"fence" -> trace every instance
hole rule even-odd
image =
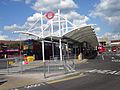
[[[12,73],[23,73],[24,70],[27,69],[27,68],[24,68],[25,65],[23,65],[23,60],[22,57],[15,57],[15,58],[6,58],[6,59],[0,59],[0,74],[12,74]],[[29,67],[28,68],[29,68]]]
[[[42,60],[36,60],[32,62],[24,62],[21,56],[21,59],[20,57],[18,58],[12,58],[0,59],[0,74],[6,74],[19,73],[23,73],[21,74],[28,73],[44,73],[45,77],[46,76],[50,74],[57,73],[65,73],[74,72],[75,70],[75,66],[74,61],[76,58],[76,57],[71,55],[70,57],[63,56],[63,60],[61,61],[59,57],[60,56],[56,56],[53,58],[52,56],[50,60],[46,60],[45,64],[44,62],[43,64]]]
[[[61,57],[64,59],[61,61],[59,56],[55,56],[50,58],[50,60],[47,60],[45,64],[45,73],[46,77],[50,77],[48,76],[52,74],[53,76],[53,73],[56,74],[68,73],[76,71],[75,70],[75,63],[74,62],[76,58],[77,57],[72,55],[69,57],[65,56]]]
[[[40,66],[42,63],[42,61],[27,62],[24,62],[22,58],[7,58],[5,59],[0,59],[0,74],[5,74],[20,73],[25,73],[29,72],[27,73],[31,72],[36,71],[36,72],[41,70],[38,68],[42,67]]]

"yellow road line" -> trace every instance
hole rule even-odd
[[[70,80],[78,78],[85,76],[82,72],[81,74],[76,76],[68,77],[62,79],[50,81],[46,82],[49,84],[52,84],[61,82]]]

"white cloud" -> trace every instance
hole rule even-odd
[[[98,16],[104,19],[114,28],[114,32],[120,32],[119,28],[120,24],[120,0],[101,0],[99,4],[97,5],[96,6],[95,10],[91,12],[91,15],[94,16]]]
[[[24,3],[29,4],[33,1],[31,0],[13,0],[11,1],[20,2],[26,2]]]
[[[19,27],[15,24],[14,24],[10,26],[4,26],[4,30],[16,30],[17,27]]]
[[[74,8],[77,8],[78,7],[73,0],[61,0],[61,2],[59,6],[58,4],[59,8],[64,9],[72,8],[70,9]]]
[[[33,3],[31,7],[36,11],[45,11],[45,12],[50,10],[54,10],[54,12],[56,12],[58,8],[59,7],[61,10],[61,15],[64,17],[68,17],[68,20],[72,21],[76,26],[82,27],[88,25],[87,22],[89,21],[89,17],[80,14],[73,9],[78,8],[77,4],[73,1],[75,0],[61,0],[60,4],[58,5],[58,4],[60,0],[50,0],[52,1],[46,0],[35,0],[37,1]],[[4,26],[4,29],[7,30],[16,30],[14,31],[21,30],[27,30],[32,26],[34,22],[38,20],[41,16],[41,15],[40,13],[36,13],[31,16],[29,16],[24,24],[20,26],[20,25],[15,24],[8,26]],[[23,2],[28,1],[26,0],[17,0],[20,1],[25,1]],[[38,23],[38,28],[40,25],[40,23]],[[29,1],[31,2],[31,0],[28,0]]]
[[[34,22],[40,18],[41,16],[41,14],[40,13],[36,13],[34,14],[33,15],[33,16],[28,17],[27,20],[29,22]]]
[[[107,38],[109,40],[120,40],[120,34],[118,33],[114,33],[106,32],[104,35],[100,36],[98,36],[98,39],[106,39]]]
[[[8,26],[4,26],[4,30],[22,30],[26,28],[23,24],[23,26],[19,26],[15,24]]]
[[[8,39],[8,36],[4,35],[0,35],[0,40],[4,40]]]
[[[54,1],[55,0],[48,1],[50,0],[44,0],[40,1],[42,0],[38,0],[33,4],[32,8],[37,11],[42,11],[40,10],[44,11],[48,11],[49,9],[56,10],[58,9],[58,7],[63,10],[60,10],[65,12],[61,12],[61,15],[64,17],[68,17],[69,20],[73,21],[73,23],[77,26],[86,26],[87,24],[88,19],[89,21],[89,17],[82,15],[81,15],[73,10],[73,9],[77,8],[77,4],[74,4],[76,3],[72,0],[62,0],[61,1],[60,4],[59,1],[61,0],[56,0]],[[31,16],[27,18],[27,20],[24,25],[20,26],[15,24],[10,26],[5,26],[4,29],[7,30],[20,30],[25,29],[23,30],[27,29],[36,21],[41,17],[41,14],[40,13],[36,13]],[[59,4],[58,6],[58,2]]]
[[[101,28],[100,27],[96,27],[94,30],[96,33],[101,31]]]
[[[81,15],[78,13],[74,11],[70,11],[70,12],[60,14],[63,16],[68,18],[69,19],[76,19],[79,20],[77,19],[84,20],[84,22],[88,21],[89,19],[87,16]]]
[[[30,4],[32,0],[25,0],[25,2],[26,4]]]
[[[32,7],[34,10],[39,11],[47,11],[52,10],[56,11],[59,7],[61,10],[61,15],[68,18],[69,20],[73,21],[73,23],[77,26],[83,26],[87,25],[87,21],[89,20],[89,17],[82,15],[81,15],[75,11],[73,10],[76,8],[78,8],[77,4],[72,0],[50,0],[52,1],[46,0],[42,0],[44,1],[39,0],[36,2],[35,3]]]
[[[89,25],[87,23],[82,21],[82,22],[79,20],[73,20],[73,24],[74,24],[78,27],[83,27]]]
[[[41,16],[41,14],[40,13],[37,13],[33,14],[33,15],[28,17],[26,22],[22,25],[13,24],[13,25],[8,26],[4,26],[4,30],[9,30],[16,31],[19,30],[17,31],[24,30],[28,30],[33,24],[33,22],[34,24],[36,20],[37,21]],[[39,25],[41,24],[39,23],[38,23]]]
[[[0,30],[0,40],[4,40],[8,39],[8,36],[3,34],[2,33]]]
[[[7,26],[4,26],[4,30],[18,31],[26,31],[30,29],[28,28],[32,28],[31,27],[41,16],[41,14],[40,13],[37,13],[33,14],[33,15],[28,17],[26,21],[23,25],[19,25],[15,24]],[[41,28],[40,27],[40,23],[38,23],[34,26],[37,27]],[[33,28],[34,28],[34,27],[33,26]]]
[[[21,2],[25,2],[27,4],[32,4],[32,6],[31,6],[34,10],[38,11],[42,11],[55,10],[59,8],[60,9],[70,9],[77,8],[78,7],[73,0],[12,0],[10,1]]]
[[[89,21],[89,17],[82,15],[81,15],[78,13],[74,11],[71,11],[67,13],[62,13],[61,15],[68,18],[68,19],[73,21],[73,24],[77,25],[75,26],[80,26],[80,27],[88,25],[87,22]]]
[[[59,8],[60,9],[72,9],[77,8],[77,6],[73,0],[53,0],[49,1],[50,0],[44,0],[40,1],[42,0],[38,0],[33,4],[32,8],[37,11],[44,11],[55,10]]]
[[[33,14],[34,15],[28,17],[26,22],[24,23],[26,24],[20,25],[22,26],[15,24],[8,26],[4,26],[4,30],[15,30],[13,31],[22,30],[28,30],[33,24],[34,22],[35,24],[35,20],[36,22],[39,18],[40,20],[41,14],[40,13],[37,13]],[[77,13],[77,12],[72,11],[68,13],[66,13],[62,14],[64,13],[60,14],[64,17],[68,17],[68,21],[69,20],[73,21],[73,25],[74,24],[77,26],[82,27],[88,25],[87,22],[89,19],[87,16],[84,16]],[[37,23],[36,27],[37,25],[39,28],[40,24],[41,23]],[[45,18],[42,19],[47,20]]]

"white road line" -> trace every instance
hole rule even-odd
[[[43,83],[39,83],[41,84],[34,84],[23,87],[28,89],[31,88],[38,87],[42,85],[46,85]]]
[[[120,71],[112,70],[103,70],[97,69],[94,69],[90,70],[84,71],[90,73],[94,73],[107,74],[116,75],[120,75]]]

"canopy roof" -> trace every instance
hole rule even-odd
[[[98,41],[95,33],[93,30],[95,29],[91,28],[91,26],[86,26],[84,27],[73,30],[69,32],[64,35],[63,36],[67,38],[69,38],[76,41],[81,42],[85,42],[83,41],[90,43],[88,44],[92,44],[90,45],[94,47],[98,45]]]

